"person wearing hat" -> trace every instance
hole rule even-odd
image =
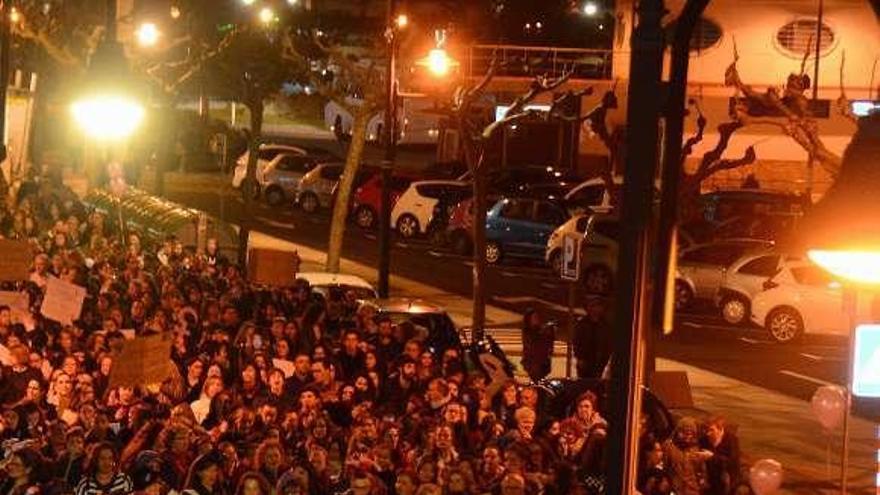
[[[586,314],[579,319],[575,327],[575,333],[572,337],[572,342],[574,354],[577,359],[577,374],[579,378],[600,378],[611,356],[611,347],[612,329],[607,317],[607,301],[603,296],[591,294],[586,297],[584,306]]]

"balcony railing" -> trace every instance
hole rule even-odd
[[[479,77],[487,72],[493,60],[500,64],[495,76],[504,77],[531,77],[537,75],[546,75],[550,77],[559,77],[567,71],[572,71],[571,79],[594,79],[607,80],[612,78],[612,50],[606,50],[506,45],[474,45],[469,48],[466,70],[469,77]]]

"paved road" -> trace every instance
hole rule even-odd
[[[674,334],[658,342],[658,355],[686,363],[807,401],[819,385],[845,383],[848,358],[845,342],[831,338],[808,338],[796,345],[782,346],[772,343],[757,329],[729,328],[712,314],[680,315]],[[505,264],[487,269],[490,304],[518,313],[530,306],[543,310],[562,322],[565,329],[567,286],[539,265]],[[469,259],[435,249],[426,242],[396,242],[392,252],[392,269],[395,274],[436,286],[446,291],[470,298],[472,265]],[[329,218],[327,214],[310,216],[292,208],[270,208],[261,204],[258,208],[256,229],[317,249],[326,249]],[[171,199],[220,215],[217,185],[206,185],[182,178],[170,180],[166,190]],[[350,225],[346,239],[344,257],[375,267],[377,260],[377,243],[375,233],[361,231]],[[231,222],[239,222],[243,208],[238,197],[229,191],[225,201],[224,216]],[[856,402],[858,415],[880,419],[880,409],[877,405]]]

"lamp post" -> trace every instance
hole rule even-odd
[[[11,24],[14,22],[13,17],[14,8],[9,0],[3,0],[0,24],[0,60],[0,89],[0,129],[0,162],[5,161],[7,157],[6,136],[7,91],[10,67],[11,29]]]
[[[388,0],[386,22],[386,34],[388,46],[388,63],[386,69],[386,104],[383,125],[385,151],[381,171],[381,205],[379,215],[379,239],[378,292],[380,297],[387,298],[389,294],[390,260],[390,243],[391,189],[392,171],[396,160],[397,94],[397,57],[399,49],[398,31],[403,26],[395,20],[398,6],[398,0]]]
[[[802,237],[794,239],[797,251],[806,251],[809,258],[820,267],[836,277],[845,280],[849,286],[849,302],[851,325],[855,327],[858,292],[868,289],[875,290],[880,287],[880,215],[876,208],[876,191],[880,184],[880,171],[876,166],[876,160],[880,153],[880,112],[875,112],[860,119],[857,130],[845,152],[840,172],[833,186],[825,195],[805,216],[798,229]],[[848,454],[853,371],[848,365],[846,389],[847,410],[844,417],[840,480],[841,494],[847,494]],[[850,365],[853,360],[853,336],[851,332],[850,337]]]

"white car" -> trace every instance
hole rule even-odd
[[[280,154],[306,155],[305,150],[292,145],[270,144],[264,144],[260,146],[256,170],[258,183],[262,184],[263,173],[266,167]],[[249,151],[245,151],[238,159],[233,174],[232,183],[233,187],[237,189],[241,187],[242,183],[246,176],[247,166],[249,155]]]
[[[780,343],[786,343],[796,341],[806,333],[848,336],[850,332],[850,319],[844,308],[844,299],[842,285],[823,269],[805,260],[799,263],[786,263],[781,271],[766,281],[761,292],[754,295],[751,304],[751,321],[764,328],[772,339]],[[870,301],[861,301],[866,307],[859,307],[858,316],[870,314]]]
[[[803,258],[790,257],[774,251],[766,251],[746,254],[731,264],[723,274],[720,288],[715,298],[715,302],[723,319],[733,325],[740,325],[749,321],[752,298],[764,289],[764,283],[782,270],[787,270],[790,263],[803,263]]]
[[[548,240],[544,259],[555,273],[559,273],[561,269],[561,255],[565,235],[573,233],[582,236],[581,251],[581,272],[584,285],[590,293],[602,294],[610,292],[616,271],[619,247],[618,242],[619,219],[616,215],[600,213],[591,215],[583,214],[576,215],[554,231]]]
[[[257,163],[256,174],[257,183],[267,202],[271,205],[277,205],[287,201],[293,201],[297,199],[297,189],[299,181],[304,175],[319,163],[328,162],[339,162],[338,158],[333,154],[321,149],[278,144],[269,144],[261,146]],[[240,188],[246,176],[248,156],[247,152],[239,158],[233,174],[232,185],[236,188]]]
[[[472,189],[468,183],[459,181],[445,181],[433,180],[413,182],[400,197],[392,210],[391,217],[391,223],[396,229],[400,236],[407,239],[420,235],[427,234],[434,221],[445,221],[450,209],[464,199],[470,196]]]
[[[578,185],[569,191],[565,196],[564,203],[572,213],[582,213],[591,211],[598,212],[609,212],[612,208],[612,196],[607,190],[604,178],[598,177],[586,181]],[[614,187],[619,188],[623,185],[623,176],[617,176],[613,178]]]
[[[321,294],[326,298],[332,291],[353,292],[356,299],[374,299],[378,297],[375,288],[365,280],[355,275],[329,273],[327,272],[305,272],[297,274],[297,279],[302,279],[307,281],[311,289]]]
[[[691,305],[695,299],[706,300],[714,300],[721,286],[723,277],[730,265],[746,254],[752,252],[762,252],[773,246],[772,242],[752,239],[732,239],[698,245],[685,250],[679,255],[675,283],[675,301],[676,309],[684,309]]]

